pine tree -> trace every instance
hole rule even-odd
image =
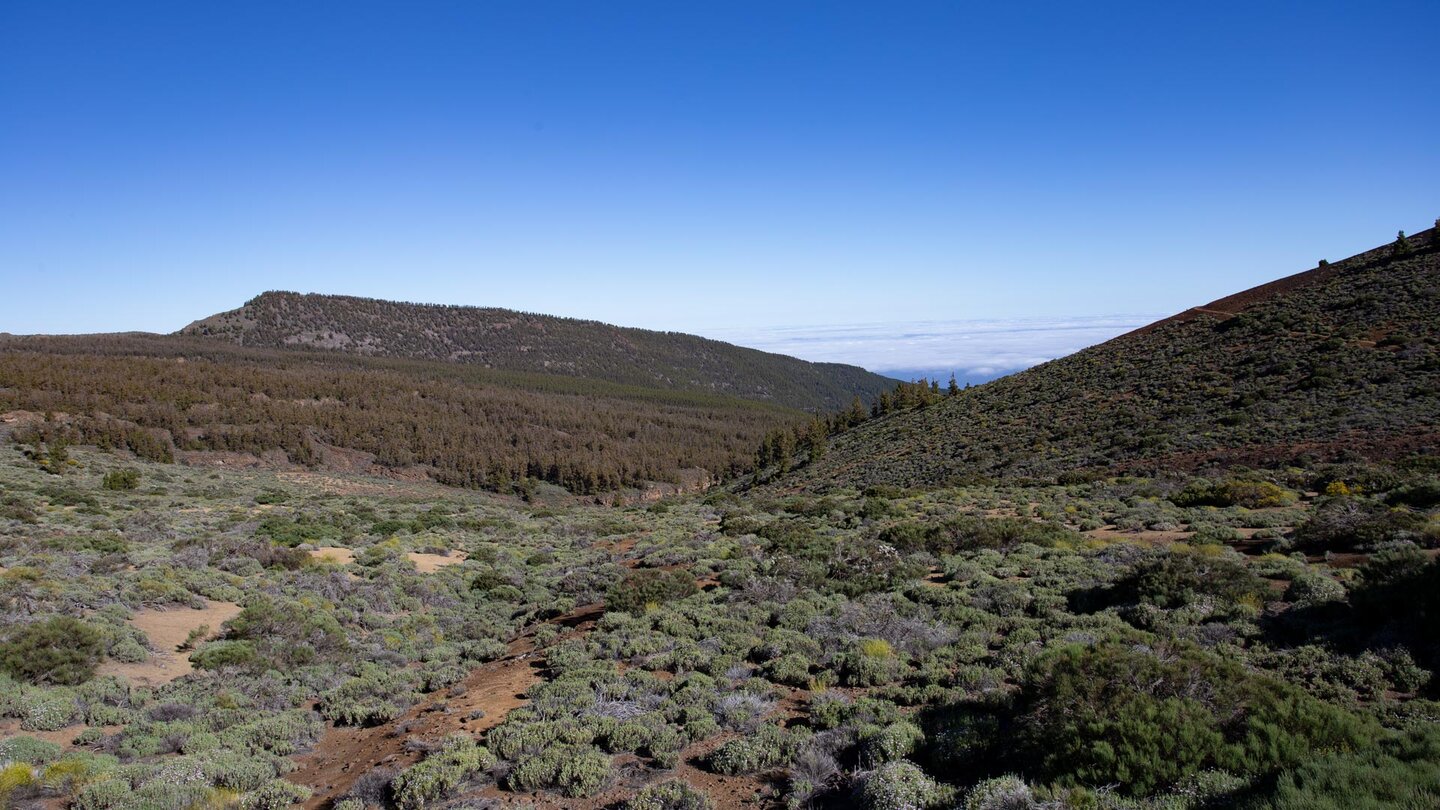
[[[1398,232],[1397,240],[1394,244],[1394,255],[1402,257],[1410,255],[1413,249],[1411,244],[1403,230]]]
[[[793,434],[789,431],[782,430],[777,431],[774,452],[779,473],[783,475],[791,469],[791,458],[794,452],[795,446]]]
[[[947,390],[947,395],[951,397],[957,396],[961,390],[954,374],[953,373],[950,377]]]
[[[848,426],[854,426],[863,423],[867,419],[869,415],[860,397],[857,394],[852,401],[847,417]]]
[[[809,424],[806,435],[806,448],[810,460],[814,461],[823,457],[828,447],[828,431],[826,421],[817,417]]]

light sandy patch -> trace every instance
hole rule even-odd
[[[1154,545],[1182,542],[1191,536],[1193,532],[1182,531],[1122,530],[1108,527],[1084,532],[1083,535],[1100,539],[1139,542]]]
[[[310,555],[316,559],[343,565],[354,563],[355,555],[352,549],[341,547],[319,547],[310,551]]]
[[[446,555],[412,552],[405,554],[416,566],[417,570],[423,573],[431,573],[443,567],[458,564],[464,561],[468,557],[464,551],[456,551]]]
[[[154,651],[146,662],[134,663],[105,661],[99,669],[99,674],[119,676],[137,685],[158,685],[170,682],[193,671],[188,654],[177,652],[177,648],[187,640],[191,632],[203,626],[209,626],[212,635],[219,632],[223,623],[239,614],[241,607],[234,602],[207,602],[207,607],[199,610],[182,607],[163,610],[149,609],[138,611],[129,622],[145,633]]]
[[[0,739],[6,739],[19,736],[28,736],[54,743],[66,748],[71,748],[75,737],[88,728],[85,724],[74,724],[61,729],[50,731],[39,731],[23,729],[19,720],[7,719],[0,722]],[[125,727],[120,725],[98,727],[104,734],[114,734]]]

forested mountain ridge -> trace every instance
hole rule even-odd
[[[753,449],[767,430],[804,421],[806,415],[780,406],[702,392],[655,389],[553,375],[516,373],[445,362],[243,347],[215,340],[142,334],[74,336],[0,336],[0,413],[22,411],[14,437],[40,455],[68,443],[125,449],[151,461],[328,468],[433,480],[447,484],[506,492],[545,481],[584,495],[659,482],[691,484],[736,474],[751,465]]]
[[[1050,477],[1071,473],[1145,469],[1192,469],[1228,464],[1268,465],[1319,460],[1397,457],[1440,446],[1440,242],[1432,230],[1198,307],[1075,354],[925,405],[883,414],[835,437],[824,455],[781,479],[781,485],[818,487],[888,484],[932,486],[979,478]]]
[[[711,392],[809,410],[836,410],[849,404],[856,395],[868,402],[895,382],[852,365],[815,363],[686,334],[621,327],[597,322],[490,308],[403,303],[346,296],[266,292],[237,309],[197,321],[181,330],[182,335],[223,339],[251,347],[324,349],[364,355],[450,361],[503,370],[555,374],[657,388]]]

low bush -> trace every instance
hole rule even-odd
[[[139,470],[132,468],[126,468],[106,473],[102,479],[102,489],[116,491],[124,491],[137,489],[142,475]]]
[[[775,725],[764,725],[754,734],[729,741],[710,755],[708,762],[711,770],[721,774],[734,775],[754,773],[786,765],[794,755],[798,742],[793,734]]]
[[[903,760],[883,765],[866,776],[859,792],[859,806],[865,810],[921,810],[943,806],[950,798],[953,792],[938,784],[913,763]]]
[[[712,805],[708,797],[683,781],[672,780],[646,786],[636,793],[625,805],[626,810],[710,810]]]
[[[1199,651],[1182,648],[1161,652],[1110,645],[1082,648],[1066,648],[1041,660],[1028,672],[1019,707],[1022,744],[1013,760],[1063,784],[1119,784],[1124,792],[1143,796],[1209,768],[1257,776],[1295,765],[1322,753],[1355,749],[1376,735],[1374,723],[1326,704],[1285,683],[1255,675],[1239,665]]]
[[[308,788],[283,780],[276,779],[245,795],[240,804],[241,810],[283,810],[310,798],[312,791]]]
[[[59,758],[63,749],[58,744],[26,735],[21,735],[0,741],[0,764],[19,762],[35,765],[45,765]]]
[[[1440,728],[1428,725],[1380,742],[1378,746],[1356,751],[1340,752],[1321,757],[1280,774],[1272,793],[1259,806],[1271,810],[1376,810],[1394,807],[1440,807]]]
[[[1247,602],[1256,608],[1269,592],[1267,587],[1242,561],[1226,556],[1215,556],[1192,552],[1172,551],[1135,566],[1116,586],[1115,592],[1122,601],[1149,604],[1164,608],[1179,608],[1203,596],[1213,597],[1224,606]]]
[[[606,599],[607,609],[640,615],[649,609],[695,594],[698,590],[694,577],[690,572],[682,569],[665,570],[644,569],[628,572],[608,593]]]
[[[91,678],[104,653],[105,639],[103,632],[91,624],[68,616],[56,616],[49,619],[15,628],[0,645],[0,667],[15,676],[37,684],[65,685],[81,683]]]
[[[477,745],[468,735],[458,734],[446,739],[440,748],[415,765],[393,778],[392,787],[395,805],[403,810],[420,810],[430,803],[450,795],[476,773],[493,768],[497,761],[489,749]]]
[[[510,772],[509,779],[513,786],[526,790],[554,789],[570,797],[588,797],[601,791],[613,778],[610,757],[591,745],[560,744],[548,747],[539,753],[522,759]]]
[[[1223,507],[1240,506],[1253,509],[1289,506],[1299,500],[1296,493],[1271,482],[1240,479],[1229,479],[1214,483],[1198,478],[1170,497],[1171,502],[1180,507],[1209,506]]]

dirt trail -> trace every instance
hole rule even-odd
[[[499,724],[510,711],[525,704],[524,692],[539,681],[544,657],[535,651],[532,629],[511,643],[506,656],[475,668],[458,687],[431,694],[393,723],[372,727],[328,727],[312,751],[296,757],[297,769],[285,778],[314,790],[314,795],[304,806],[312,810],[329,806],[332,801],[343,796],[359,777],[381,766],[401,770],[420,760],[420,752],[406,750],[406,740],[413,738],[432,743],[454,732],[478,734]],[[602,604],[582,607],[546,623],[570,628],[564,636],[582,634],[603,612]],[[484,713],[481,717],[470,718],[477,710]]]

